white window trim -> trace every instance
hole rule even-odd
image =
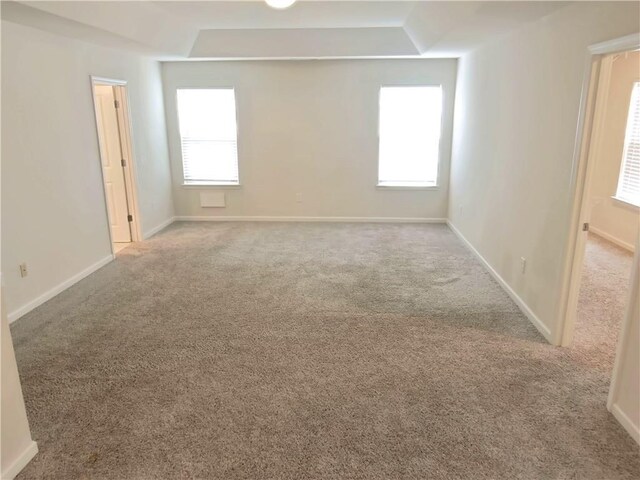
[[[439,83],[422,83],[418,84],[381,84],[378,89],[377,131],[376,179],[376,183],[374,187],[381,190],[409,190],[413,191],[428,190],[435,190],[440,189],[442,150],[442,139],[444,130],[445,104],[445,89],[443,84]],[[380,111],[381,93],[383,88],[392,88],[394,87],[409,88],[414,87],[418,88],[425,87],[440,87],[442,94],[442,101],[440,133],[438,148],[437,171],[436,180],[433,185],[429,185],[425,184],[421,185],[392,185],[381,183],[379,178],[380,166]]]
[[[228,183],[206,182],[184,182],[180,185],[184,188],[212,188],[233,189],[237,189],[243,186],[239,183]]]
[[[640,211],[640,205],[637,205],[631,202],[626,199],[618,197],[614,195],[610,197],[612,198],[611,199],[622,206],[635,211]]]
[[[182,179],[182,187],[191,188],[205,188],[209,187],[224,188],[237,188],[242,186],[242,180],[240,160],[240,126],[239,117],[238,98],[236,94],[236,90],[234,86],[176,86],[174,93],[174,101],[177,123],[178,141],[180,157],[180,164]],[[178,90],[212,90],[210,89],[223,90],[233,90],[235,100],[236,140],[237,160],[238,170],[238,179],[237,183],[213,181],[189,181],[185,179],[184,172],[184,164],[181,145],[182,139],[180,132],[178,97]]]
[[[418,191],[422,191],[439,190],[441,186],[437,185],[416,185],[412,186],[408,185],[387,185],[378,183],[375,186],[376,189],[385,190],[401,190]]]

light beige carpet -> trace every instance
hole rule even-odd
[[[122,251],[118,259],[16,322],[12,330],[32,431],[41,451],[18,477],[65,479],[308,479],[606,479],[639,478],[640,466],[638,447],[605,408],[609,359],[585,361],[582,350],[550,347],[471,254],[444,225],[228,223],[180,223],[147,241]]]
[[[580,290],[578,308],[578,319],[575,327],[574,348],[579,349],[586,359],[592,359],[594,368],[603,368],[605,373],[610,373],[614,362],[618,337],[626,305],[633,259],[633,254],[594,234],[590,234],[586,248]]]

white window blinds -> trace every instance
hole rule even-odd
[[[617,187],[616,198],[640,207],[640,82],[636,82],[633,87],[627,122],[624,144],[622,163]]]
[[[437,185],[442,109],[442,88],[438,86],[408,86],[404,87],[384,87],[380,88],[379,109],[379,161],[378,184],[384,186],[420,187]]]
[[[206,184],[235,185],[239,184],[237,144],[237,132],[235,94],[233,89],[177,89],[178,113],[182,155],[184,180],[185,184]]]

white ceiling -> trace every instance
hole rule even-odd
[[[472,1],[445,2],[441,1],[332,1],[302,0],[285,10],[273,10],[261,0],[235,0],[231,1],[135,1],[129,2],[93,1],[2,1],[2,19],[108,46],[127,49],[151,55],[163,60],[217,58],[314,58],[419,56],[426,57],[458,57],[490,39],[550,14],[566,6],[567,2],[509,1],[486,2]]]
[[[263,29],[296,28],[338,28],[361,27],[401,27],[406,19],[417,2],[397,1],[300,1],[292,7],[284,10],[278,10],[268,7],[264,1],[242,1],[157,1],[153,3],[168,12],[181,18],[201,29]]]

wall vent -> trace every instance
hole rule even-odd
[[[222,208],[226,206],[225,199],[225,192],[200,192],[200,206],[204,208]]]

